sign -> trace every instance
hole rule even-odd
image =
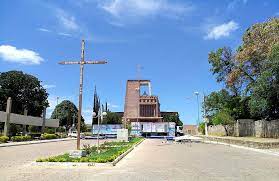
[[[82,150],[73,150],[69,151],[69,157],[74,158],[80,158],[86,156],[86,151]]]
[[[98,130],[99,132],[99,134],[104,135],[112,135],[112,134],[116,135],[117,133],[117,129],[121,129],[123,128],[122,124],[102,124],[98,126],[98,125],[94,124],[92,129],[92,133],[94,134],[98,134]],[[98,128],[100,127],[100,129]]]
[[[117,129],[117,140],[120,141],[124,141],[128,142],[128,129]]]

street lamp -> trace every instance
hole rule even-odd
[[[140,108],[140,100],[139,101],[138,99],[138,103],[137,114],[137,136],[139,136],[139,118],[140,114],[139,116]],[[139,93],[139,99],[140,99],[140,88],[136,88],[135,90]]]
[[[197,125],[197,127],[200,121],[200,117],[199,113],[200,115],[199,111],[200,107],[199,109],[199,92],[194,92],[195,96],[196,94],[197,102],[197,108],[198,114]]]
[[[100,108],[98,116],[94,111],[92,117],[94,118],[98,118],[98,126],[97,141],[97,153],[99,153],[100,152],[99,147],[99,139],[100,125],[100,118],[101,120],[101,124],[103,121],[103,117],[107,116],[107,112],[102,112],[102,109]]]
[[[59,97],[57,95],[56,100],[56,117],[55,117],[57,120],[58,114],[57,116],[58,111],[57,113],[57,108],[59,100]]]

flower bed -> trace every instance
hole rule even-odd
[[[70,157],[68,153],[61,155],[35,160],[38,162],[91,162],[102,163],[111,162],[113,161],[119,156],[131,148],[136,144],[143,140],[143,138],[134,138],[130,140],[132,141],[126,142],[106,142],[99,147],[100,153],[97,152],[97,147],[95,146],[84,145],[83,151],[84,149],[86,152],[86,156],[84,157],[78,158],[74,158]]]

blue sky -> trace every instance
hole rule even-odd
[[[178,111],[184,124],[194,124],[197,119],[197,103],[194,95],[195,91],[208,94],[212,91],[220,89],[223,85],[217,84],[211,72],[207,57],[209,51],[225,46],[235,48],[241,44],[241,36],[248,27],[255,23],[262,22],[271,17],[279,16],[279,0],[219,0],[197,0],[193,1],[181,0],[74,0],[63,1],[14,0],[1,0],[0,5],[0,72],[12,70],[20,70],[37,76],[48,90],[50,106],[47,111],[49,116],[56,104],[56,96],[60,97],[59,102],[66,98],[76,103],[78,99],[79,66],[63,66],[56,64],[62,60],[80,60],[80,53],[81,39],[86,39],[86,50],[85,55],[86,59],[94,60],[105,59],[110,63],[106,65],[89,65],[85,67],[83,115],[90,124],[94,86],[96,85],[102,102],[108,101],[111,111],[123,111],[126,81],[137,77],[137,68],[139,64],[143,67],[140,73],[141,79],[150,79],[152,83],[153,93],[159,96],[162,111]]]

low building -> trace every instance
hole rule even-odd
[[[198,133],[198,129],[197,125],[183,125],[183,132],[184,134],[197,135]]]

